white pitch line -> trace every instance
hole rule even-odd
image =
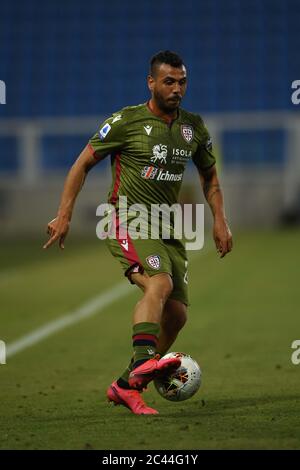
[[[6,356],[10,357],[40,342],[51,335],[83,320],[97,314],[106,307],[133,291],[131,286],[128,282],[124,281],[115,285],[115,286],[84,304],[79,308],[67,313],[55,320],[44,325],[10,344],[7,345],[6,352]]]

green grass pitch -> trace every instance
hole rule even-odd
[[[106,402],[105,391],[110,382],[124,369],[131,354],[131,311],[140,294],[134,286],[126,296],[114,302],[96,315],[72,326],[7,359],[7,363],[0,366],[0,449],[282,449],[300,449],[300,365],[292,365],[291,358],[293,340],[300,339],[299,232],[295,230],[236,234],[234,252],[221,261],[208,242],[199,254],[192,253],[189,272],[190,296],[189,321],[172,349],[189,353],[200,363],[203,373],[203,385],[193,399],[178,403],[168,402],[159,396],[152,385],[145,395],[146,402],[160,411],[159,417],[135,416],[123,407],[111,407]],[[0,338],[8,344],[42,325],[71,311],[122,280],[121,269],[99,241],[75,241],[70,234],[64,253],[55,247],[45,253],[41,248],[43,240],[2,242],[0,246]]]

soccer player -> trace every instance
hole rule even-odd
[[[106,243],[113,256],[119,260],[129,281],[141,288],[143,295],[133,312],[133,355],[128,367],[110,386],[107,391],[108,401],[128,407],[135,414],[158,414],[156,410],[147,406],[142,397],[142,392],[156,375],[172,371],[180,365],[180,359],[175,358],[167,359],[162,358],[172,345],[187,319],[187,258],[184,243],[176,238],[133,239],[121,229],[118,211],[119,205],[119,196],[127,196],[127,205],[142,204],[150,211],[153,204],[165,204],[170,207],[178,201],[178,196],[186,164],[191,158],[198,171],[205,196],[214,217],[213,235],[218,253],[223,257],[232,250],[232,236],[225,216],[222,193],[217,174],[210,136],[200,116],[182,109],[180,104],[187,88],[187,70],[182,60],[175,52],[163,51],[155,55],[151,60],[148,82],[151,98],[148,102],[135,106],[129,106],[115,113],[102,124],[99,130],[90,140],[71,168],[66,179],[57,216],[47,225],[50,238],[43,248],[47,248],[57,241],[62,249],[68,232],[76,198],[90,169],[110,154],[113,178],[108,200],[116,209],[115,225],[117,238],[107,238]]]

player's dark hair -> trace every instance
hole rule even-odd
[[[150,75],[154,77],[156,73],[159,66],[164,63],[173,66],[171,67],[179,68],[183,66],[184,65],[183,61],[179,55],[171,51],[167,50],[163,51],[161,51],[156,54],[151,58],[150,65]]]

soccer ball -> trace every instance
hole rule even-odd
[[[177,357],[181,359],[181,366],[168,375],[164,375],[154,378],[154,385],[161,396],[166,399],[172,401],[182,401],[190,398],[199,390],[201,383],[201,370],[197,362],[189,355],[179,352],[172,352],[165,355],[162,359]]]

